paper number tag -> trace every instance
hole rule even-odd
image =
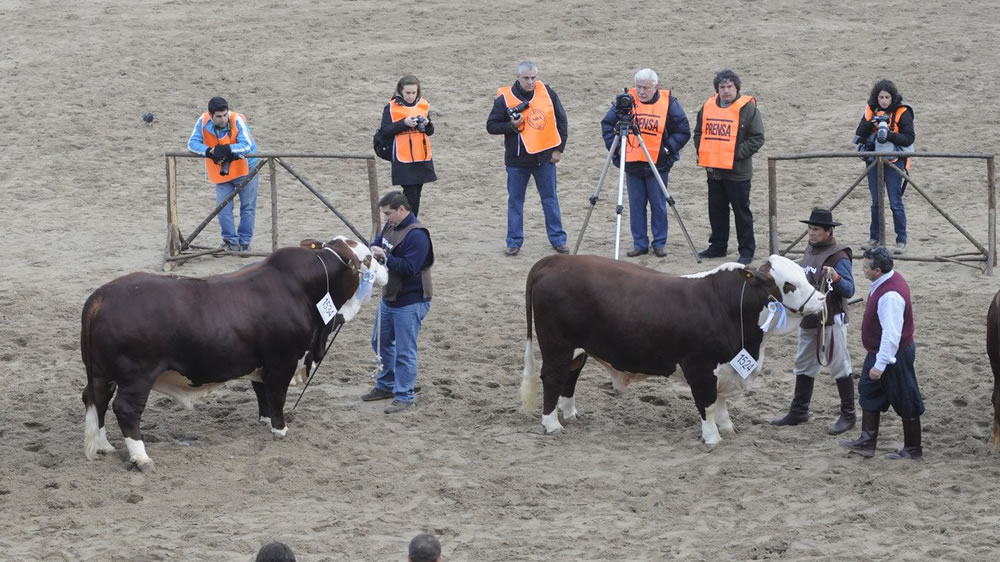
[[[745,349],[742,349],[729,363],[743,379],[747,379],[754,370],[756,370],[758,363]]]
[[[329,324],[336,315],[338,311],[329,293],[326,293],[324,297],[316,305],[317,308],[325,324]]]

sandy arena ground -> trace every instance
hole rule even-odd
[[[836,391],[826,374],[815,387],[812,422],[795,428],[775,428],[766,422],[786,409],[792,393],[795,337],[773,339],[763,377],[731,407],[737,432],[709,454],[701,444],[697,413],[686,387],[671,378],[647,381],[616,397],[602,368],[588,364],[577,391],[582,418],[558,436],[543,436],[539,411],[521,412],[518,398],[524,339],[523,279],[534,261],[551,253],[533,187],[526,205],[526,244],[517,258],[503,257],[506,202],[501,141],[484,130],[496,87],[511,83],[516,62],[530,57],[564,101],[570,120],[569,145],[559,168],[559,196],[571,245],[576,242],[605,156],[598,123],[614,96],[641,67],[653,67],[693,119],[718,69],[734,68],[763,111],[768,142],[755,160],[754,201],[759,265],[767,251],[767,155],[847,149],[870,87],[880,77],[893,78],[915,111],[918,151],[991,152],[997,149],[998,3],[989,1],[814,3],[768,0],[722,3],[658,2],[307,2],[296,0],[217,5],[177,0],[149,3],[0,0],[0,194],[0,443],[0,560],[248,560],[262,543],[282,539],[304,560],[403,560],[408,539],[423,529],[439,536],[448,560],[996,560],[1000,465],[988,442],[992,382],[984,346],[986,309],[998,282],[974,269],[942,263],[898,263],[913,288],[918,347],[917,370],[927,406],[922,463],[850,457],[825,430],[836,417]],[[234,382],[187,412],[162,395],[152,395],[142,425],[156,473],[127,472],[120,430],[109,415],[108,433],[119,453],[91,463],[82,455],[84,370],[79,351],[79,311],[92,290],[127,271],[161,271],[165,234],[164,152],[181,150],[209,97],[220,94],[248,116],[262,152],[370,152],[370,137],[397,78],[408,72],[420,76],[438,128],[432,143],[440,181],[425,187],[421,217],[433,230],[437,258],[434,302],[421,334],[420,401],[414,412],[392,417],[357,399],[371,384],[371,305],[345,329],[279,442],[258,423],[250,385]],[[915,159],[913,173],[921,188],[985,244],[987,237],[986,165],[980,160]],[[859,160],[779,162],[780,240],[793,241],[812,205],[829,205],[861,172]],[[367,235],[371,227],[362,162],[290,161]],[[348,229],[286,173],[279,172],[281,244],[348,233]],[[906,194],[912,255],[931,256],[975,249],[912,188]],[[669,178],[679,211],[699,250],[708,239],[705,179],[691,144]],[[180,161],[182,231],[191,232],[215,201],[197,160]],[[614,251],[616,176],[611,177],[593,214],[580,251],[608,256]],[[869,197],[863,185],[837,209],[839,239],[855,246],[867,239]],[[667,260],[643,256],[637,263],[677,274],[709,269],[722,260],[696,264],[672,214]],[[231,271],[253,260],[201,258],[177,270],[193,277]],[[271,236],[271,204],[264,176],[254,248],[265,249]],[[884,416],[881,447],[886,453],[902,445],[900,419]],[[854,306],[850,350],[860,370],[860,305]],[[218,225],[211,223],[198,242],[218,245]],[[388,164],[378,161],[379,186],[389,189]],[[858,295],[869,290],[857,262]],[[156,114],[152,128],[140,120],[147,110]]]

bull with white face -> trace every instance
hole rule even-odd
[[[555,256],[544,257],[530,270],[526,285],[527,340],[521,390],[523,407],[536,408],[540,380],[543,394],[542,424],[547,433],[561,431],[560,411],[565,422],[577,417],[574,395],[577,379],[589,355],[610,371],[615,389],[622,393],[630,382],[650,376],[670,376],[679,365],[690,388],[702,423],[702,439],[710,449],[721,441],[720,430],[733,432],[726,403],[727,398],[750,385],[763,366],[765,341],[771,334],[795,331],[802,316],[822,311],[824,297],[808,281],[800,266],[776,254],[756,270],[732,262],[707,272],[678,277],[629,263],[593,256]],[[756,363],[744,377],[729,364],[743,349]],[[540,377],[535,371],[532,329],[533,324],[542,358]]]

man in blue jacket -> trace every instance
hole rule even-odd
[[[682,107],[669,90],[659,90],[658,75],[651,69],[646,68],[637,72],[634,79],[635,87],[629,91],[634,101],[634,115],[633,124],[638,128],[658,174],[666,187],[670,168],[679,158],[680,151],[691,137],[688,119]],[[630,258],[648,253],[650,245],[646,224],[646,206],[650,207],[650,226],[652,233],[653,254],[660,258],[666,257],[667,253],[665,246],[668,234],[668,222],[665,195],[656,178],[633,130],[626,139],[622,139],[626,152],[626,178],[628,189],[630,224],[634,247],[625,254]],[[618,119],[616,108],[614,103],[600,123],[606,146],[610,149],[615,136]],[[617,167],[620,160],[616,154],[614,161]]]

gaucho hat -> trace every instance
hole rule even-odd
[[[808,220],[800,220],[800,222],[812,225],[826,227],[834,227],[839,226],[842,224],[833,220],[832,213],[829,209],[815,208],[811,212],[810,216]]]

